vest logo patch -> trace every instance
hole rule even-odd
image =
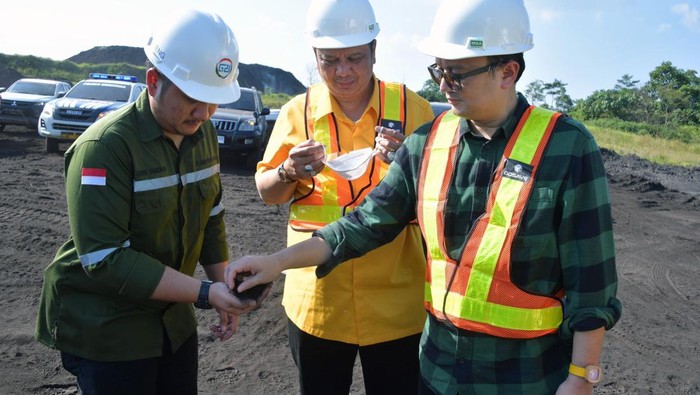
[[[531,177],[533,168],[529,165],[512,159],[506,159],[506,161],[502,175],[504,177],[519,181],[525,183],[529,182]]]

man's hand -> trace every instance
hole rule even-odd
[[[217,282],[212,284],[209,290],[209,304],[215,308],[221,314],[223,312],[232,315],[242,315],[260,306],[255,300],[243,300],[235,296],[229,287],[224,282]],[[228,319],[226,322],[230,322]]]
[[[219,315],[220,321],[218,325],[211,325],[210,329],[213,335],[223,341],[230,339],[237,330],[238,324],[239,316],[234,314],[230,314],[224,311],[218,311]]]
[[[260,256],[245,256],[231,263],[226,267],[225,274],[226,284],[239,293],[243,293],[248,290],[260,284],[270,284],[278,277],[282,270],[280,269],[271,255],[262,255]],[[266,286],[262,294],[255,302],[260,304],[270,293],[270,286]]]
[[[375,130],[378,134],[376,141],[375,151],[379,158],[386,163],[390,163],[394,160],[396,151],[402,146],[406,136],[396,130],[376,125]]]
[[[322,171],[325,166],[323,162],[325,158],[325,150],[322,144],[311,139],[303,142],[292,148],[289,153],[289,157],[283,165],[289,176],[293,179],[306,179],[314,176]]]

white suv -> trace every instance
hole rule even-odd
[[[0,87],[0,131],[4,130],[6,125],[14,125],[25,126],[33,130],[37,126],[37,121],[44,106],[49,101],[64,96],[71,87],[69,83],[55,80],[28,78],[23,78],[16,81],[6,90]]]
[[[46,153],[58,152],[59,142],[70,142],[74,140],[93,123],[99,119],[123,106],[136,100],[147,85],[138,82],[136,77],[130,76],[96,73],[91,73],[88,79],[81,81],[68,91],[63,98],[46,103],[38,121],[38,131],[39,135],[46,138]]]

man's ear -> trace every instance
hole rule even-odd
[[[153,68],[149,68],[146,72],[146,83],[149,94],[153,96],[155,93],[157,89],[158,76],[158,72]]]
[[[511,60],[506,63],[501,65],[500,67],[502,78],[502,88],[508,88],[514,86],[516,82],[520,68],[520,65],[515,60]]]

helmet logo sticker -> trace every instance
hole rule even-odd
[[[223,79],[227,78],[231,73],[233,70],[233,63],[230,59],[226,58],[223,58],[217,63],[216,68],[216,74]]]
[[[470,49],[484,49],[484,40],[481,38],[469,38],[467,43],[467,47]]]
[[[368,25],[368,30],[370,33],[374,32],[376,24],[373,23],[373,24]]]
[[[165,51],[164,51],[156,44],[153,49],[153,54],[158,62],[162,62],[164,60],[165,56]]]

